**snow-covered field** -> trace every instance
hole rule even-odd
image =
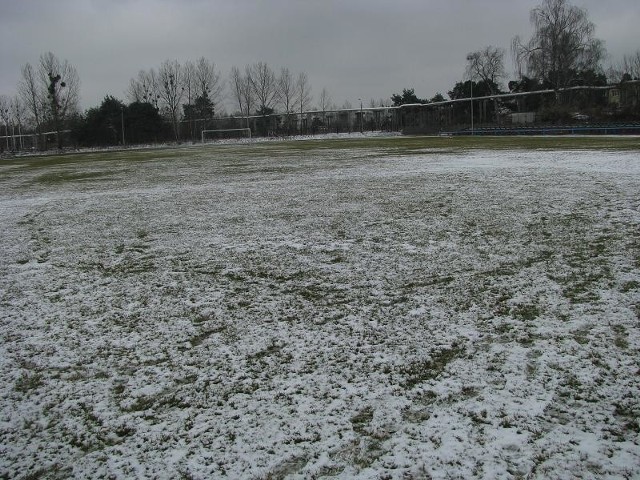
[[[308,148],[288,145],[228,145],[178,150],[98,154],[0,164],[0,478],[256,478],[637,478],[640,465],[640,154],[636,151],[403,150],[391,148]]]

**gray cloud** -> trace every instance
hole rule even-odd
[[[141,69],[156,67],[166,58],[184,60],[205,56],[215,62],[226,77],[231,67],[264,60],[275,69],[286,65],[294,72],[307,71],[316,95],[325,86],[336,103],[385,98],[405,87],[413,87],[419,96],[425,97],[449,90],[462,76],[466,53],[487,45],[496,45],[508,50],[511,38],[518,33],[526,38],[530,34],[529,11],[540,2],[535,0],[399,0],[395,1],[363,0],[234,0],[55,0],[0,0],[0,93],[13,95],[22,65],[27,62],[37,63],[40,53],[51,51],[75,65],[81,78],[83,107],[95,106],[107,93],[123,99],[129,80]],[[575,4],[587,8],[597,28],[596,35],[605,41],[612,61],[640,48],[636,31],[640,18],[640,3],[635,0],[604,2],[593,0],[574,0]]]

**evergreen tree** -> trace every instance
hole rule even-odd
[[[392,94],[391,99],[393,103],[393,106],[399,106],[405,104],[415,104],[419,103],[422,104],[429,103],[425,100],[421,99],[416,96],[413,88],[411,89],[403,89],[402,94]]]

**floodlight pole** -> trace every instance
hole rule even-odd
[[[124,120],[124,107],[121,107],[121,121],[122,139],[122,145],[125,146],[125,139]]]
[[[4,112],[1,113],[5,114],[2,116],[6,115],[5,120],[5,128],[6,146],[7,150],[9,150],[9,144],[8,125],[8,121],[7,119],[9,111],[7,108]]]
[[[363,108],[362,101],[360,98],[358,99],[360,102],[360,132],[362,135],[363,131]]]
[[[474,114],[473,107],[473,77],[471,74],[470,78],[471,94],[471,135],[474,135],[474,117],[473,112]]]

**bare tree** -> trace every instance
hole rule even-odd
[[[250,67],[248,71],[248,76],[254,95],[259,106],[259,111],[263,114],[271,110],[278,98],[278,87],[276,77],[274,73],[268,65],[264,62],[258,62]]]
[[[28,63],[21,68],[21,78],[18,84],[18,91],[19,95],[33,119],[35,125],[36,133],[41,133],[41,126],[43,113],[44,103],[42,95],[42,91],[35,71],[31,65]]]
[[[244,76],[238,68],[234,66],[231,71],[230,78],[232,93],[234,99],[237,103],[241,114],[246,116],[246,125],[249,129],[249,115],[254,102],[253,91],[250,76],[250,67],[247,65]]]
[[[569,4],[567,0],[543,0],[542,4],[532,10],[530,14],[530,20],[534,29],[534,34],[528,42],[524,42],[518,35],[512,40],[512,52],[520,74],[526,74],[548,82],[556,89],[569,86],[577,73],[586,70],[597,70],[605,52],[602,41],[594,38],[595,25],[588,19],[587,11]]]
[[[499,89],[498,81],[505,76],[504,61],[504,55],[505,53],[503,49],[487,45],[484,49],[469,53],[466,58],[467,62],[466,71],[471,81],[476,78],[483,82],[491,94],[497,94]],[[495,97],[493,100],[494,112],[497,116],[498,108],[498,101]]]
[[[46,102],[45,117],[52,120],[57,134],[58,149],[62,149],[62,138],[59,133],[63,128],[64,122],[68,119],[71,114],[76,113],[78,109],[80,80],[75,67],[69,64],[67,60],[61,61],[51,52],[47,52],[40,57],[40,76],[41,82],[46,88],[48,102]]]
[[[497,94],[498,82],[505,76],[504,59],[505,53],[503,49],[487,45],[484,49],[469,53],[466,58],[467,60],[467,74],[471,77],[478,78],[486,84],[492,94]]]
[[[626,82],[633,80],[640,80],[640,49],[633,54],[623,56],[622,60],[610,66],[607,73],[609,83],[617,83],[622,85]],[[625,93],[620,100],[623,106],[626,108],[640,105],[638,92],[637,88],[624,88]]]
[[[195,64],[188,59],[182,67],[182,81],[186,103],[189,105],[191,105],[196,95],[196,68]]]
[[[131,102],[150,103],[157,109],[159,107],[160,93],[160,86],[157,72],[153,68],[148,71],[141,70],[138,74],[137,78],[130,80],[130,84],[127,92],[127,96]]]
[[[296,101],[296,90],[293,76],[288,68],[283,67],[278,78],[279,101],[286,115],[286,123],[287,133],[290,133],[290,126],[291,120],[290,115],[295,111]]]
[[[7,150],[9,149],[9,132],[10,110],[10,100],[8,96],[4,95],[0,95],[0,119],[4,125],[5,141]]]
[[[638,50],[633,54],[624,56],[622,62],[621,68],[624,78],[626,73],[627,79],[632,80],[640,80],[640,50]]]
[[[18,135],[20,147],[22,150],[23,144],[22,136],[22,131],[24,123],[26,111],[26,108],[20,97],[21,96],[16,96],[11,99],[10,106],[10,111],[11,115],[12,125],[17,126],[18,130]],[[16,148],[15,137],[14,138],[14,148]]]
[[[176,142],[179,137],[179,110],[185,91],[183,78],[183,69],[177,60],[165,60],[160,67],[158,74],[160,86],[159,96],[163,103],[165,109],[171,120],[174,132]]]
[[[297,102],[300,109],[300,113],[302,114],[304,110],[308,109],[310,105],[312,100],[311,91],[311,87],[309,83],[307,75],[305,72],[301,72],[298,76],[296,82]]]
[[[311,87],[309,84],[307,74],[304,72],[300,72],[296,80],[296,95],[297,103],[299,107],[301,126],[302,128],[302,115],[304,110],[308,109],[311,103],[312,98],[311,93]]]
[[[187,108],[184,104],[182,109],[191,109],[197,95],[196,92],[196,66],[192,61],[187,60],[182,68],[182,85],[184,92]],[[194,125],[193,118],[188,118],[189,136],[191,140],[193,140],[194,134]]]
[[[289,114],[293,111],[296,103],[296,90],[293,76],[288,68],[283,67],[278,78],[279,102],[285,113]]]
[[[328,110],[330,110],[330,106],[332,102],[332,100],[330,95],[326,88],[323,88],[319,96],[319,107],[323,114]]]
[[[126,91],[126,96],[131,103],[139,102],[142,103],[145,95],[143,84],[139,79],[131,78],[129,82],[129,86]],[[140,71],[139,76],[145,72]]]
[[[237,102],[239,110],[243,114],[244,110],[243,80],[242,74],[237,66],[233,66],[231,70],[229,80],[231,88],[231,92],[233,99]]]
[[[209,61],[203,57],[200,57],[197,61],[195,67],[196,96],[202,97],[207,96],[211,101],[215,109],[220,102],[224,86],[224,85],[214,63]]]
[[[319,108],[322,112],[323,120],[323,126],[327,127],[326,118],[326,111],[331,110],[331,106],[332,100],[330,95],[327,89],[324,86],[318,98]]]

